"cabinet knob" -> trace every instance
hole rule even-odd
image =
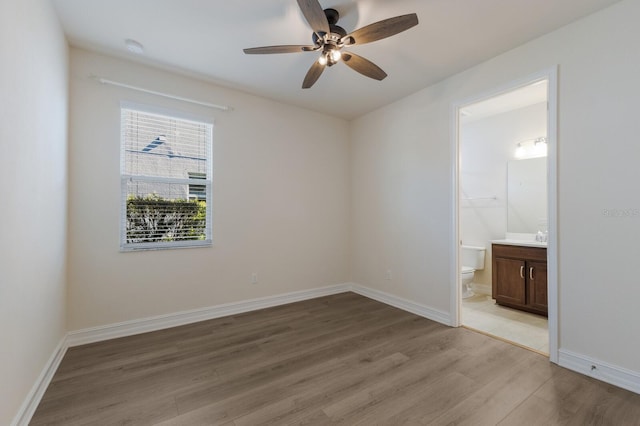
[[[532,267],[530,267],[529,270],[529,276],[530,280],[534,280],[533,273],[534,268]]]
[[[523,280],[525,278],[524,273],[524,265],[521,265],[520,268],[520,275]]]

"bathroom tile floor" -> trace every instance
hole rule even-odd
[[[497,305],[491,297],[483,294],[476,295],[462,300],[461,319],[464,326],[519,344],[545,354],[549,353],[548,321],[546,317],[517,310]]]

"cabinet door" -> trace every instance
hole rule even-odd
[[[526,263],[529,282],[529,291],[528,298],[530,307],[538,310],[546,312],[548,311],[547,298],[547,263],[538,261],[530,261]]]
[[[497,302],[509,303],[523,305],[526,303],[525,281],[525,262],[521,260],[502,258],[495,258],[495,266],[496,270],[492,271],[495,275],[495,291],[493,295]]]

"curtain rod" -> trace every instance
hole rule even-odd
[[[96,76],[90,76],[90,78],[97,80],[99,83],[111,85],[141,92],[155,95],[167,98],[181,101],[226,111],[231,111],[234,109],[229,106],[215,104],[179,96],[156,91],[110,80]]]

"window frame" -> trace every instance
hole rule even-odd
[[[214,124],[213,119],[166,108],[122,101],[119,108],[120,116],[120,179],[121,183],[120,223],[120,252],[174,249],[211,247],[213,243],[213,134]],[[125,110],[165,117],[170,120],[190,121],[206,126],[206,178],[177,178],[161,176],[139,175],[126,174],[125,147],[125,129],[124,114]],[[196,185],[205,186],[206,193],[205,228],[205,240],[160,241],[156,242],[127,243],[127,203],[128,195],[127,184],[131,181],[153,183],[165,183],[185,185]],[[190,200],[188,188],[186,200]]]

